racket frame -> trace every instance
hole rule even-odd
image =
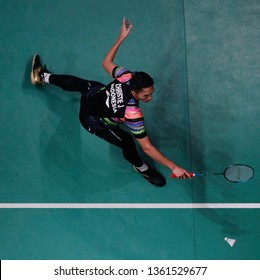
[[[192,177],[206,176],[215,175],[223,175],[226,180],[232,183],[241,183],[246,182],[254,177],[254,170],[251,166],[244,164],[232,164],[225,168],[224,172],[220,173],[189,173]],[[245,180],[235,181],[228,179],[226,175],[227,170],[235,166],[244,166],[250,168],[252,171],[252,176]],[[172,178],[177,178],[175,175],[174,177],[172,173]]]

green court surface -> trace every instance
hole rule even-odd
[[[0,0],[0,39],[1,60],[0,107],[1,154],[0,164],[0,259],[223,259],[260,259],[260,147],[259,111],[260,105],[260,52],[259,19],[260,2],[256,0],[215,0],[136,0],[126,1],[82,0],[8,1]],[[48,85],[41,87],[32,86],[30,80],[31,61],[34,54],[38,53],[51,72],[69,74],[106,83],[111,80],[101,66],[102,60],[118,36],[123,16],[130,18],[134,26],[130,35],[119,49],[115,62],[132,70],[140,70],[150,73],[156,82],[153,101],[149,104],[141,104],[149,136],[154,144],[169,158],[186,169],[201,172],[221,172],[231,163],[246,163],[255,169],[254,179],[242,184],[229,183],[221,176],[197,178],[183,181],[171,179],[169,169],[153,163],[167,178],[167,185],[163,188],[155,188],[138,175],[122,157],[121,151],[85,131],[80,125],[78,118],[79,94],[66,92]],[[56,208],[48,207],[54,203],[65,204],[120,204],[129,203],[140,206],[133,208],[88,209]],[[45,204],[46,208],[20,208],[19,203]],[[172,208],[159,209],[156,205],[168,203]],[[194,203],[201,203],[205,208],[188,208]],[[206,205],[226,203],[227,207],[211,207]],[[232,248],[225,238],[235,239],[235,244]],[[156,206],[146,209],[140,207],[144,203]],[[16,205],[12,210],[6,203]],[[177,208],[184,203],[188,207]]]

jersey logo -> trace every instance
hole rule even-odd
[[[110,94],[106,89],[106,93],[107,97],[106,102],[105,102],[107,107],[110,108],[109,102]]]

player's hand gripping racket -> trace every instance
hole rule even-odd
[[[242,183],[247,181],[254,177],[254,169],[251,167],[247,165],[243,164],[234,164],[229,166],[221,173],[188,173],[192,176],[191,177],[203,176],[210,175],[223,175],[225,179],[233,183]],[[172,173],[171,178],[177,178],[177,177],[174,173],[173,175]]]

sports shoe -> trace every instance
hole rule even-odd
[[[133,166],[134,170],[141,175],[150,183],[158,187],[162,187],[165,186],[166,182],[165,178],[148,164],[146,163],[148,165],[148,169],[147,170],[142,172],[138,170],[135,166]]]
[[[43,85],[44,83],[44,69],[41,64],[39,55],[37,54],[35,54],[33,58],[32,64],[31,79],[32,84],[37,85]]]

